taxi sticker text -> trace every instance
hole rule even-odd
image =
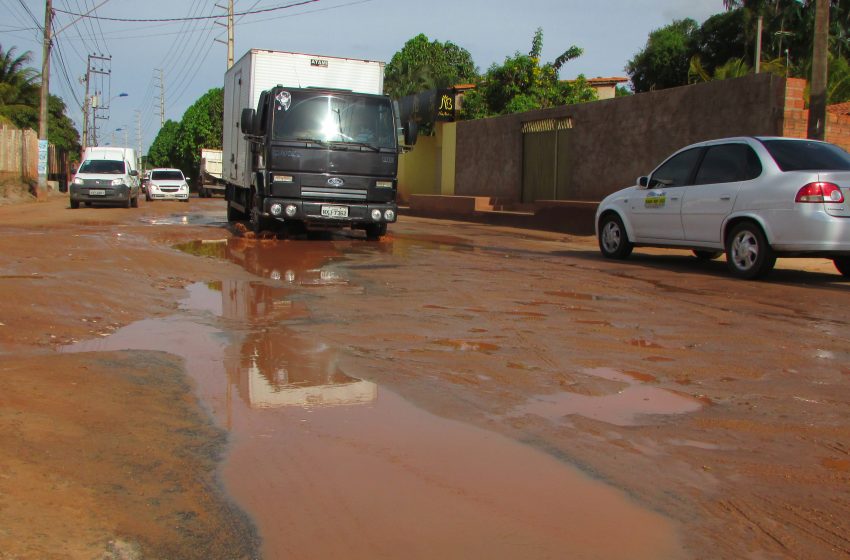
[[[647,196],[645,199],[645,208],[663,208],[666,204],[666,195],[660,195],[658,196]]]

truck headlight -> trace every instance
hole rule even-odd
[[[121,178],[115,178],[117,179],[113,179],[111,183],[112,186],[119,186],[124,184],[124,180]]]
[[[371,212],[371,218],[375,221],[380,221],[382,217],[382,213],[380,209],[373,209]]]
[[[393,222],[395,219],[395,212],[391,209],[389,209],[384,211],[384,219],[388,222]]]

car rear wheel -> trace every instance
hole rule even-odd
[[[762,277],[771,271],[775,264],[776,257],[772,249],[769,245],[763,231],[757,224],[748,221],[737,224],[728,235],[726,241],[726,248],[727,264],[733,275],[745,279],[754,279]]]
[[[625,259],[630,255],[633,249],[633,245],[630,241],[622,221],[618,215],[610,213],[603,216],[600,221],[599,228],[599,248],[604,257],[614,259]]]
[[[833,259],[833,261],[836,268],[844,277],[850,277],[850,257],[837,257]]]
[[[693,254],[697,259],[706,261],[715,259],[721,256],[724,253],[721,251],[694,250],[693,249]]]

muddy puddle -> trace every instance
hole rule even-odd
[[[362,251],[357,243],[228,241],[189,244],[180,248],[197,255],[236,262],[257,277],[257,281],[217,281],[190,285],[178,311],[173,316],[136,322],[99,339],[77,343],[64,349],[73,352],[131,349],[168,352],[181,357],[202,404],[230,434],[228,452],[221,470],[226,490],[253,519],[263,540],[263,558],[560,558],[649,559],[685,557],[674,525],[665,517],[642,508],[619,491],[538,450],[495,433],[435,415],[415,406],[381,383],[381,370],[365,378],[354,376],[356,356],[325,341],[311,329],[310,297],[318,290],[357,290],[357,276],[349,267],[394,264],[390,253],[385,261],[375,260],[384,250],[374,245]],[[632,390],[624,407],[633,413],[646,396],[638,380],[623,374],[595,372],[622,382]],[[459,355],[494,350],[476,343],[456,344],[435,337],[435,344]],[[565,409],[558,398],[543,397],[527,411],[550,416]],[[609,411],[607,421],[633,418],[628,414],[618,417]],[[386,367],[405,368],[404,362],[386,361]],[[656,411],[660,394],[650,393]]]
[[[672,415],[696,412],[704,406],[699,400],[679,393],[647,384],[653,378],[644,374],[625,373],[609,368],[584,369],[583,375],[600,378],[614,383],[618,387],[612,393],[598,395],[587,395],[567,391],[536,397],[513,412],[515,416],[533,414],[552,420],[566,419],[573,414],[607,423],[622,426],[634,426],[647,423],[649,417],[661,415]]]

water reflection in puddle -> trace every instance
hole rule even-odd
[[[349,281],[347,275],[342,268],[336,265],[336,261],[343,260],[343,255],[333,242],[308,242],[267,240],[261,241],[239,238],[232,238],[218,241],[195,241],[174,246],[179,250],[192,255],[227,260],[240,266],[250,273],[261,278],[304,286],[348,285]]]
[[[174,214],[169,216],[147,217],[140,218],[139,221],[143,223],[156,226],[161,225],[170,225],[168,226],[181,225],[222,226],[227,225],[227,221],[222,219],[221,214],[209,214],[192,213],[188,214]]]
[[[222,472],[226,487],[237,503],[253,517],[263,538],[264,558],[300,557],[361,559],[380,557],[466,558],[537,558],[568,557],[644,559],[685,557],[673,527],[667,519],[637,506],[620,492],[591,479],[550,456],[502,436],[431,414],[357,374],[357,358],[324,341],[312,324],[303,298],[304,284],[270,280],[269,270],[297,261],[291,269],[297,276],[309,270],[323,270],[342,256],[329,244],[319,244],[316,254],[282,244],[243,243],[218,243],[208,256],[235,260],[265,280],[215,282],[190,285],[178,315],[136,322],[103,339],[75,344],[65,351],[97,351],[135,349],[166,351],[182,357],[200,399],[232,437]],[[470,346],[470,341],[440,339],[435,342],[453,351],[495,351],[495,347]],[[192,246],[205,254],[208,249],[199,244]]]
[[[570,392],[563,392],[547,395],[541,395],[515,410],[513,415],[534,414],[548,419],[555,420],[571,415],[576,415],[620,426],[634,426],[646,421],[646,415],[668,415],[695,412],[703,406],[697,399],[671,391],[643,384],[637,376],[626,374],[607,368],[596,368],[583,371],[584,374],[624,384],[623,388],[615,393],[596,396],[592,396]]]

